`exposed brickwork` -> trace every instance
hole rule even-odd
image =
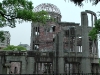
[[[54,39],[53,39],[60,30],[60,26],[54,23],[49,22],[45,25],[47,26],[39,26],[39,35],[40,36],[36,37],[36,39],[39,43],[39,50],[42,50],[47,49],[48,50],[53,49]],[[50,33],[50,29],[54,24],[55,28],[55,31],[51,32]]]

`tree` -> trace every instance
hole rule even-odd
[[[86,1],[88,2],[89,1],[93,3],[93,5],[97,5],[100,1],[100,0],[69,0],[72,2],[76,5],[82,6],[84,4],[81,2]],[[67,0],[65,0],[65,1],[66,1]]]
[[[33,10],[34,6],[33,8],[33,3],[31,1],[25,0],[2,0],[4,1],[0,2],[0,27],[8,26],[12,28],[15,28],[16,26],[16,22],[22,23],[23,21],[27,21],[25,22],[30,21],[45,23],[45,22],[48,17],[46,16],[47,14],[48,13],[44,11],[38,12],[34,12]],[[4,36],[3,32],[0,32],[0,39],[4,40],[3,34]]]
[[[20,50],[25,50],[27,49],[21,46],[18,46],[10,45],[5,48],[2,49],[5,50],[15,50],[22,51]]]
[[[98,19],[95,23],[94,25],[96,26],[89,32],[89,35],[92,40],[96,40],[97,38],[97,34],[99,33],[100,29],[100,19]]]
[[[19,51],[23,50],[26,50],[26,48],[21,46],[16,46],[17,50],[21,50]]]

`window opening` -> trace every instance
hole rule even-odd
[[[53,42],[55,42],[55,38],[53,38]]]
[[[55,32],[55,28],[57,28],[55,26],[51,26],[50,28],[50,32]]]
[[[35,44],[34,47],[35,50],[39,50],[39,44]]]
[[[40,30],[39,27],[35,27],[35,35],[39,35]]]
[[[55,26],[52,26],[53,32],[55,32]]]

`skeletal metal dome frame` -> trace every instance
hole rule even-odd
[[[61,13],[58,7],[52,4],[48,3],[43,3],[39,5],[34,8],[34,12],[38,12],[43,10],[49,12],[53,12],[58,14],[62,14]]]

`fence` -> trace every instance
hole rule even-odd
[[[11,75],[100,75],[100,73],[68,73],[56,74],[58,73],[54,74],[55,73],[51,74],[10,74]],[[9,74],[8,74],[8,75],[9,75]]]

